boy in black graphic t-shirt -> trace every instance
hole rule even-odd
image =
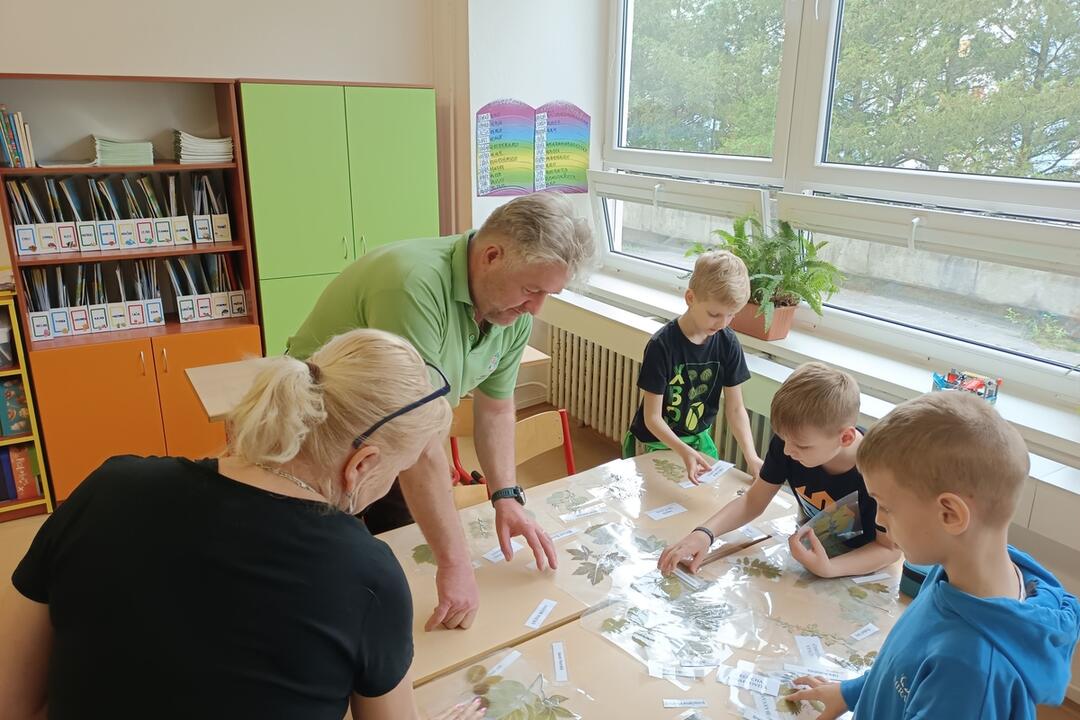
[[[819,539],[807,525],[788,540],[792,556],[817,576],[830,577],[869,574],[896,561],[901,554],[875,523],[877,507],[855,465],[856,453],[864,432],[855,425],[859,411],[859,389],[853,377],[819,363],[806,363],[793,372],[772,398],[770,419],[775,433],[757,479],[746,493],[728,504],[716,514],[662,554],[658,565],[663,572],[670,573],[681,560],[695,573],[706,556],[712,537],[724,534],[755,520],[762,513],[786,481],[798,501],[800,521],[807,520],[854,492],[857,496],[861,533],[843,542],[848,551],[830,558]]]
[[[711,251],[698,257],[685,296],[688,309],[682,316],[668,323],[651,338],[646,348],[637,384],[643,391],[643,400],[624,439],[623,457],[670,448],[682,457],[689,479],[693,482],[717,460],[718,453],[712,438],[714,422],[722,394],[726,419],[747,461],[751,474],[756,475],[762,463],[754,446],[748,418],[739,386],[751,377],[737,337],[728,326],[732,317],[748,302],[750,289],[747,270],[741,259],[726,251]]]

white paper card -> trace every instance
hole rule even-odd
[[[873,635],[879,631],[878,627],[871,623],[869,623],[853,633],[852,633],[851,638],[858,641],[864,639]]]
[[[521,651],[513,650],[490,670],[487,676],[502,676],[509,667],[522,656]]]
[[[550,535],[550,539],[553,541],[558,541],[573,536],[580,532],[580,528],[569,528]]]
[[[550,614],[557,604],[557,601],[549,599],[543,599],[540,603],[529,617],[525,624],[528,628],[539,629]]]
[[[568,670],[566,660],[565,647],[562,641],[552,642],[554,678],[556,682],[568,682]]]
[[[695,483],[689,480],[686,480],[678,484],[680,487],[686,489],[691,489],[698,486]]]
[[[678,503],[671,503],[647,512],[648,516],[655,521],[662,520],[682,513],[688,510]]]
[[[825,655],[825,650],[819,637],[813,636],[796,635],[795,640],[804,663],[811,665],[816,664],[819,659]]]
[[[752,524],[748,524],[741,528],[741,532],[750,540],[756,540],[766,535],[763,533]]]
[[[752,696],[757,714],[764,720],[782,720],[776,705],[776,701],[765,696],[760,693],[754,692]]]
[[[771,678],[760,675],[748,669],[734,668],[727,666],[721,666],[717,673],[717,681],[734,687],[767,694],[774,697],[778,696],[781,682],[775,678]],[[741,660],[740,665],[745,664]]]
[[[811,667],[804,665],[785,663],[784,667],[785,671],[792,673],[796,676],[817,676],[835,682],[840,682],[847,679],[847,675],[844,671],[817,667]]]
[[[603,513],[608,507],[603,503],[591,504],[581,507],[573,511],[560,515],[560,519],[564,522],[571,522],[580,519]]]
[[[857,584],[862,584],[887,580],[889,580],[893,577],[888,573],[879,573],[858,577],[852,577],[851,581]]]
[[[725,461],[717,461],[710,469],[698,477],[699,482],[704,483],[710,483],[714,481],[729,470],[735,466],[733,464]]]
[[[663,701],[663,708],[703,708],[708,707],[706,700],[702,698],[665,698]]]
[[[700,579],[693,576],[681,569],[677,567],[673,570],[673,574],[686,585],[693,590],[699,590],[704,587],[705,587],[706,583]]]
[[[495,563],[505,559],[502,550],[500,546],[497,546],[484,554],[483,557],[490,562]],[[524,546],[515,539],[512,539],[511,544],[512,549],[515,553],[525,548]]]

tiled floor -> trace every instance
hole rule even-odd
[[[11,573],[28,546],[45,517],[35,517],[0,524],[0,577],[5,584],[10,582]],[[577,466],[580,471],[619,457],[619,449],[617,444],[587,428],[581,428],[572,423],[572,432]],[[518,480],[527,487],[565,476],[565,467],[561,450],[556,449],[534,459],[518,468]],[[1080,706],[1070,703],[1064,708],[1039,708],[1038,720],[1080,720]],[[470,444],[463,443],[462,456],[465,466],[470,469],[479,468]],[[539,406],[524,413],[529,414],[551,408]]]

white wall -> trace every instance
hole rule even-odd
[[[3,3],[4,40],[0,45],[0,66],[3,72],[304,79],[420,84],[433,84],[432,0],[228,0],[184,0],[176,2],[138,2],[126,0],[11,2]]]
[[[543,2],[492,0],[469,0],[470,164],[471,168],[472,224],[477,228],[493,209],[511,199],[507,197],[477,198],[475,164],[475,112],[494,99],[513,98],[535,106],[557,100],[572,102],[591,116],[590,167],[600,168],[606,98],[606,81],[609,3],[604,0],[550,0]],[[582,216],[590,213],[587,195],[572,195]]]

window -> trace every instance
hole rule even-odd
[[[626,11],[625,81],[619,143],[620,147],[696,153],[767,157],[773,153],[784,28],[784,0],[629,0]]]
[[[692,270],[694,259],[686,253],[698,243],[708,243],[717,229],[732,231],[732,219],[683,210],[612,199],[604,199],[604,208],[610,251],[632,258],[653,262],[684,271]]]
[[[1057,0],[1009,0],[1005,2],[942,0],[932,3],[913,3],[908,0],[843,0],[840,11],[840,28],[832,86],[824,160],[833,163],[1048,180],[1080,181],[1080,3]]]
[[[1080,281],[1067,275],[999,264],[992,262],[816,233],[815,240],[828,240],[819,255],[838,266],[846,276],[841,291],[831,298],[830,306],[959,339],[1066,368],[1080,365]]]

